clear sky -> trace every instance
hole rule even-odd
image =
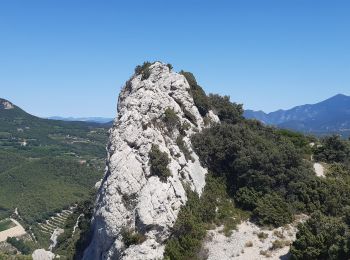
[[[131,75],[135,66],[146,60],[159,60],[173,64],[175,70],[183,69],[193,72],[206,91],[230,95],[232,100],[244,104],[245,108],[270,111],[306,103],[315,103],[338,93],[350,95],[350,1],[330,0],[225,0],[138,0],[113,1],[99,0],[0,0],[0,97],[6,98],[33,114],[40,116],[100,116],[111,117],[115,115],[118,92],[123,84]]]

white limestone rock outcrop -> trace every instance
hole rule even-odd
[[[210,260],[229,260],[233,259],[238,260],[261,260],[268,259],[272,260],[289,259],[290,257],[289,251],[291,243],[296,240],[296,234],[298,231],[298,224],[305,222],[309,217],[305,215],[297,215],[292,223],[273,229],[260,227],[249,221],[245,221],[239,224],[236,230],[233,230],[231,235],[227,236],[222,232],[223,226],[208,231],[207,236],[202,246],[201,256],[205,259]],[[272,244],[277,241],[279,242],[280,246],[276,248]],[[259,237],[259,234],[264,234],[265,237]]]
[[[53,260],[55,258],[55,254],[51,253],[53,252],[47,251],[44,249],[38,249],[34,251],[32,255],[33,260]]]
[[[189,92],[190,86],[183,75],[173,72],[164,64],[157,62],[149,66],[150,76],[146,79],[142,79],[142,75],[133,75],[121,90],[118,102],[118,112],[113,127],[110,132],[106,173],[99,190],[93,222],[94,229],[93,240],[85,252],[84,259],[162,259],[164,251],[164,242],[169,237],[171,228],[174,224],[181,206],[185,204],[187,200],[185,189],[185,185],[201,194],[205,184],[206,169],[201,166],[198,157],[191,148],[190,137],[194,132],[199,131],[204,127],[204,121],[197,108]],[[151,176],[149,161],[149,153],[153,144],[158,145],[160,150],[167,153],[171,161],[168,167],[172,175],[162,182],[157,176]],[[171,131],[164,126],[164,113],[167,108],[173,109],[182,124],[189,126],[184,135],[183,139],[191,153],[193,160],[186,160],[184,153],[177,144],[176,140],[180,133],[178,129]],[[145,242],[128,247],[124,245],[121,231],[125,228],[133,230],[145,236]],[[213,121],[219,121],[213,113],[208,113],[208,117]]]

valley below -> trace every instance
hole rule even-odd
[[[84,122],[67,122],[56,120],[43,119],[32,116],[8,101],[0,100],[2,105],[0,113],[0,228],[0,254],[11,255],[15,252],[20,253],[17,257],[21,258],[21,254],[27,255],[38,249],[53,251],[58,245],[65,230],[70,231],[69,237],[73,236],[70,228],[80,224],[81,204],[91,200],[95,193],[95,183],[102,178],[105,161],[105,150],[108,126],[96,123]],[[60,252],[63,258],[69,259],[73,257],[74,252],[66,248]],[[80,226],[76,226],[77,233],[81,232]],[[11,223],[8,226],[2,223]],[[69,220],[73,224],[68,224]]]

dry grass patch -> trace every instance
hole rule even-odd
[[[253,242],[252,241],[248,241],[245,243],[245,247],[253,247]]]

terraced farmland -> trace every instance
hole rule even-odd
[[[64,230],[65,224],[68,218],[74,211],[76,207],[77,206],[73,206],[68,209],[63,210],[59,213],[56,214],[43,222],[38,224],[39,230],[39,231],[36,235],[47,239],[50,245],[49,246],[49,250],[52,250],[56,245],[58,236],[64,232]]]

